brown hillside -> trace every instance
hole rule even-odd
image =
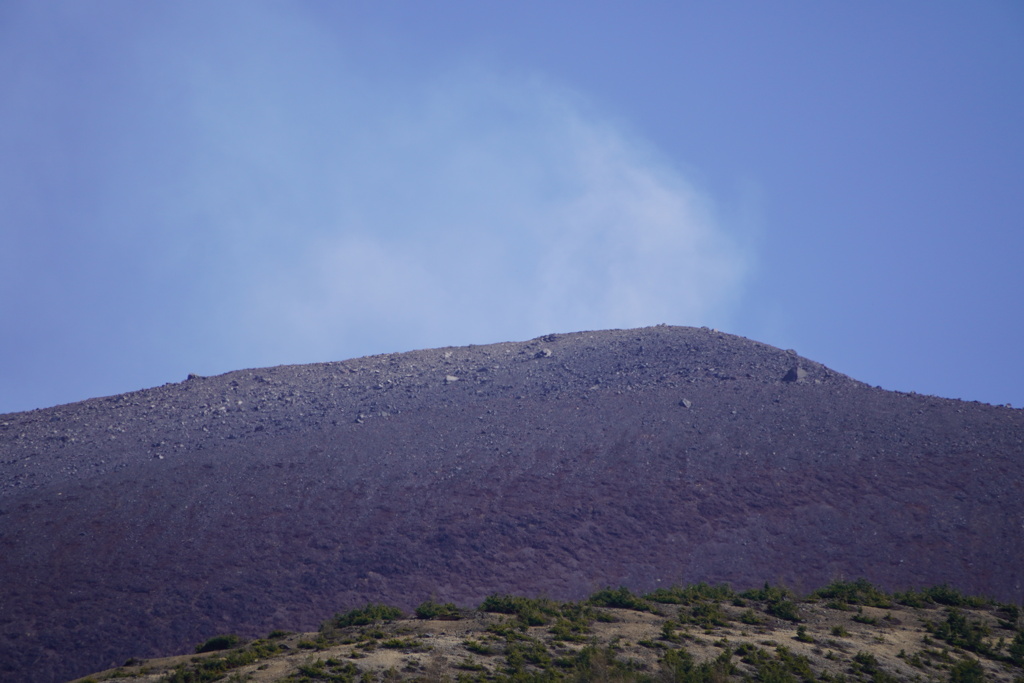
[[[378,681],[420,683],[509,683],[513,681],[655,683],[725,683],[729,681],[802,681],[937,682],[977,680],[1017,683],[1024,678],[1024,633],[1019,608],[967,598],[946,587],[888,597],[862,581],[835,583],[801,602],[776,587],[738,594],[723,586],[701,585],[660,589],[644,598],[620,589],[601,590],[585,602],[561,603],[550,600],[493,595],[474,611],[428,602],[418,607],[414,619],[386,606],[368,606],[325,620],[317,632],[297,634],[274,630],[267,638],[246,642],[230,635],[217,636],[199,645],[195,652],[152,660],[139,660],[75,681],[81,683],[128,680],[143,683],[222,679],[260,683],[372,683]]]
[[[741,589],[769,580],[799,589],[818,587],[837,577],[864,577],[886,589],[949,583],[964,591],[1019,603],[1024,593],[1024,411],[874,389],[789,352],[712,330],[660,327],[551,336],[530,341],[379,356],[338,363],[250,370],[0,418],[0,680],[55,681],[122,663],[127,658],[183,650],[218,632],[263,635],[271,628],[311,630],[325,614],[378,600],[409,608],[427,597],[470,605],[497,591],[576,599],[608,584],[650,591],[658,580],[728,582]]]

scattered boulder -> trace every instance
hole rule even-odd
[[[799,383],[804,382],[808,374],[805,368],[799,366],[795,366],[788,371],[786,375],[782,379],[783,382],[794,382]]]

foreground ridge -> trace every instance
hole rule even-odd
[[[863,579],[852,582],[837,581],[800,599],[784,587],[770,586],[738,593],[724,584],[661,588],[640,597],[625,588],[600,590],[581,603],[493,594],[472,610],[429,600],[420,604],[412,616],[387,605],[373,604],[334,616],[313,633],[272,632],[267,638],[246,642],[231,634],[213,637],[196,647],[197,653],[146,661],[131,660],[123,666],[81,679],[75,683],[127,680],[178,683],[222,680],[284,683],[402,681],[740,681],[1024,681],[1024,627],[1020,607],[964,595],[946,586],[888,595]]]

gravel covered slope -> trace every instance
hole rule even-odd
[[[575,599],[607,584],[649,591],[659,582],[726,581],[742,589],[769,580],[800,588],[861,576],[890,589],[949,582],[962,590],[1019,602],[1024,594],[1024,411],[875,389],[786,351],[708,329],[659,327],[553,335],[525,342],[391,354],[335,363],[247,370],[38,411],[0,415],[0,575],[6,577],[0,599],[0,678],[51,682],[141,656],[181,650],[219,631],[255,636],[277,627],[308,631],[327,615],[374,599],[409,607],[428,597],[468,603],[505,591]]]

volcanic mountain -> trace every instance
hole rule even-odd
[[[427,599],[470,605],[504,592],[574,600],[608,585],[647,591],[668,583],[726,582],[741,590],[769,581],[800,590],[859,576],[889,590],[947,583],[965,592],[1019,603],[1024,595],[1024,410],[875,389],[796,354],[714,330],[663,327],[552,335],[524,342],[419,351],[322,364],[246,370],[30,412],[0,415],[0,680],[58,681],[140,657],[184,651],[216,633],[262,636],[272,629],[310,630],[329,615],[374,601],[410,608]]]

